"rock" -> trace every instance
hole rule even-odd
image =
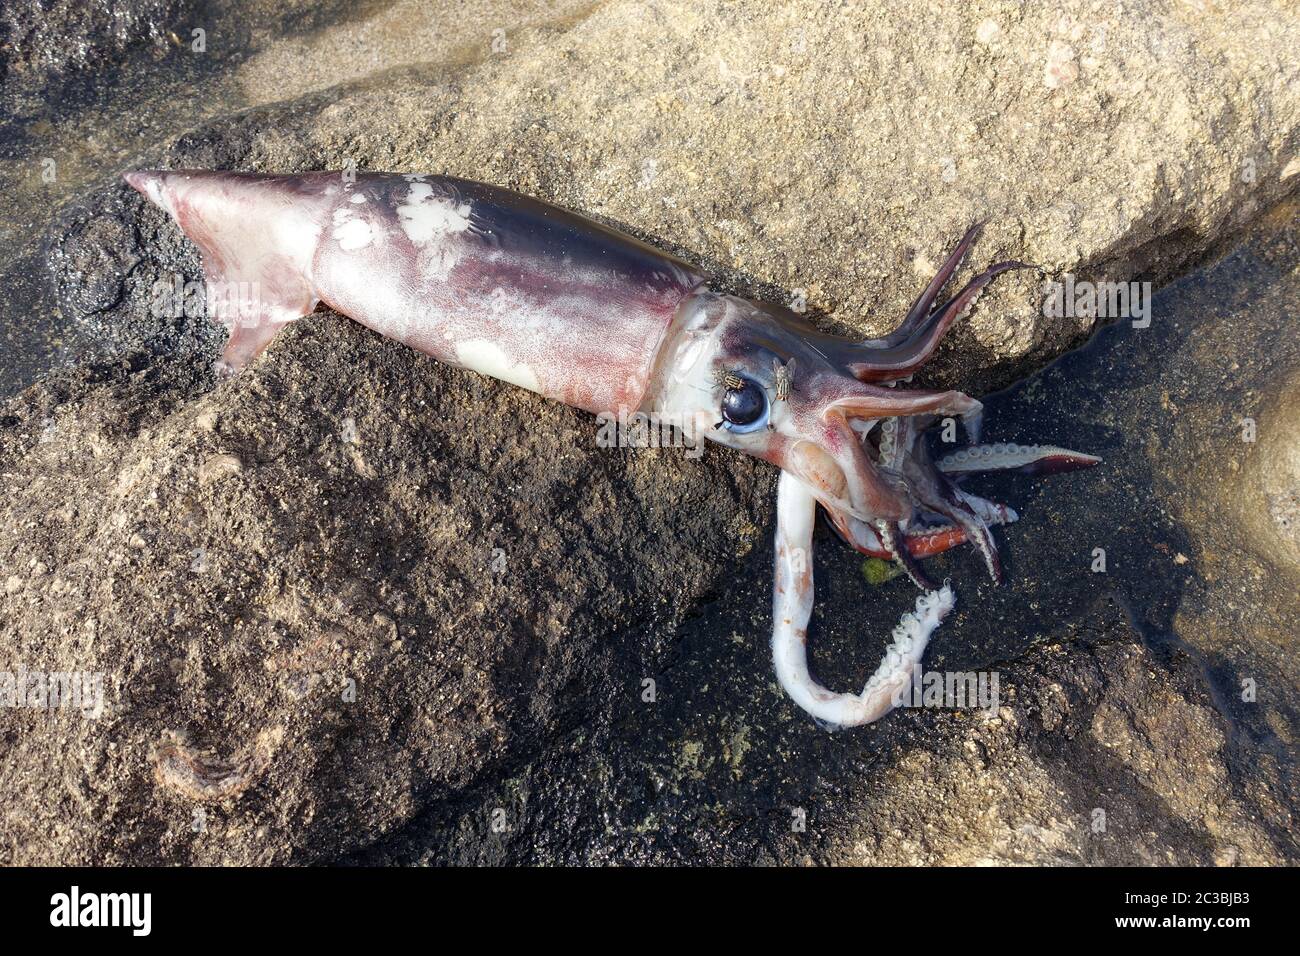
[[[706,595],[769,514],[772,482],[756,463],[644,450],[593,454],[596,420],[478,376],[443,368],[338,318],[291,327],[254,370],[173,411],[160,413],[149,397],[157,382],[75,375],[59,380],[61,411],[76,421],[58,444],[38,441],[47,385],[9,405],[0,444],[7,462],[1,516],[0,567],[25,567],[34,559],[57,570],[61,587],[42,597],[7,585],[0,595],[0,642],[30,669],[102,673],[108,716],[89,721],[76,712],[0,708],[0,731],[10,743],[0,778],[10,795],[0,826],[0,860],[122,863],[147,859],[217,863],[327,860],[363,848],[432,801],[452,799],[503,761],[525,760],[599,706],[596,700],[646,670],[628,664],[657,650],[645,631],[681,616]],[[368,476],[353,468],[347,423],[367,436]],[[71,626],[93,612],[100,622],[92,647]],[[52,499],[77,501],[78,518],[66,522],[49,507]],[[490,430],[476,421],[485,406],[497,412]],[[107,452],[94,454],[89,436],[107,436]],[[71,784],[79,811],[69,817],[64,802]],[[41,763],[65,768],[54,775],[32,772]]]
[[[523,32],[497,54],[485,35],[481,60],[454,74],[413,68],[210,123],[141,161],[167,165],[290,171],[345,167],[443,172],[500,183],[608,219],[702,261],[735,285],[784,301],[804,301],[838,331],[868,336],[891,329],[965,227],[979,218],[990,222],[968,268],[1014,257],[1081,280],[1171,280],[1300,183],[1293,161],[1300,146],[1300,23],[1271,1],[1223,9],[1154,0],[1119,7],[1083,0],[1050,9],[1005,11],[972,22],[962,8],[893,3],[866,9],[804,1],[773,12],[764,3],[613,3],[600,6],[565,31]],[[1098,320],[1044,315],[1041,281],[1026,273],[1003,278],[954,334],[938,368],[970,391],[1003,384],[1082,339]],[[272,45],[258,56],[255,70],[294,74],[308,48]],[[97,220],[72,224],[66,246]]]
[[[229,476],[237,474],[243,470],[243,464],[238,456],[227,454],[220,454],[213,456],[203,463],[198,472],[198,478],[200,486],[206,486],[220,481]]]
[[[13,743],[1,770],[0,848],[6,862],[665,863],[669,862],[1255,864],[1298,860],[1294,837],[1294,665],[1269,646],[1294,597],[1242,562],[1211,575],[1206,554],[1239,549],[1233,516],[1192,505],[1223,482],[1184,463],[1227,417],[1205,385],[1219,378],[1213,330],[1245,343],[1235,374],[1252,394],[1298,358],[1294,348],[1254,349],[1300,296],[1295,259],[1243,296],[1240,272],[1289,248],[1275,235],[1163,298],[1156,335],[1122,328],[989,405],[991,427],[1028,439],[1036,421],[1072,421],[1106,467],[1014,489],[1023,519],[1002,532],[1012,583],[996,591],[981,583],[973,553],[937,559],[963,590],[959,608],[926,655],[936,673],[997,673],[998,698],[977,710],[907,709],[861,731],[829,735],[806,720],[772,682],[767,651],[772,477],[760,464],[710,451],[697,460],[663,451],[588,452],[594,420],[498,383],[434,364],[339,317],[319,316],[290,327],[249,371],[185,402],[189,379],[88,370],[54,377],[3,407],[0,566],[56,572],[61,592],[0,594],[0,642],[30,667],[103,672],[103,716],[0,707],[0,733]],[[847,686],[874,667],[887,631],[914,594],[903,579],[865,593],[856,557],[819,535],[814,667],[830,686]],[[1141,450],[1164,405],[1178,405],[1177,426],[1155,475]],[[244,467],[205,487],[199,476],[214,455],[237,455]],[[364,436],[376,475],[359,476],[350,459],[350,435]],[[1232,702],[1232,673],[1254,674],[1260,703]],[[1096,541],[1112,549],[1112,574],[1091,574],[1087,557]],[[46,416],[57,408],[67,439],[40,442]],[[1136,631],[1121,608],[1130,603],[1158,621]],[[1227,606],[1250,580],[1250,614]],[[152,536],[144,552],[127,547],[140,526]],[[187,563],[197,545],[209,567],[195,576]],[[1110,382],[1126,401],[1096,395],[1097,380]],[[77,501],[75,519],[49,507],[52,500]],[[1195,556],[1174,576],[1173,554]],[[1185,528],[1170,514],[1191,507]]]
[[[805,719],[770,678],[772,470],[730,454],[595,450],[595,420],[501,384],[437,365],[329,313],[292,325],[244,375],[217,383],[209,367],[222,338],[201,318],[152,310],[155,283],[198,278],[197,256],[171,223],[113,180],[43,222],[49,271],[74,335],[76,361],[0,406],[0,639],[14,668],[101,676],[103,711],[0,706],[0,863],[577,862],[839,863],[1294,863],[1296,671],[1278,635],[1295,634],[1285,448],[1293,345],[1272,344],[1297,300],[1294,241],[1278,221],[1231,266],[1170,290],[1153,336],[1072,358],[989,403],[994,439],[1067,442],[1105,455],[1106,467],[1041,484],[1000,485],[1023,519],[1002,531],[1012,584],[995,592],[965,550],[934,563],[961,583],[960,608],[926,654],[936,672],[997,672],[1003,696],[986,712],[908,709],[862,731],[829,736]],[[561,23],[482,36],[450,67],[379,72],[349,37],[410,5],[258,47],[246,63],[213,64],[226,88],[284,77],[283,101],[238,112],[217,104],[189,134],[154,128],[138,164],[292,171],[313,168],[420,169],[489,179],[596,215],[700,261],[736,288],[783,301],[804,297],[826,327],[868,336],[889,329],[969,221],[991,217],[970,269],[1009,255],[1083,278],[1170,280],[1224,244],[1297,183],[1296,23],[1275,3],[1221,10],[1155,0],[1117,7],[1075,0],[1062,11],[756,3],[607,3]],[[946,344],[933,377],[975,392],[1033,369],[1083,336],[1096,320],[1045,315],[1036,278],[1003,277]],[[913,593],[904,579],[865,588],[858,558],[819,534],[813,669],[835,688],[860,682]],[[1228,453],[1221,425],[1258,415],[1263,456]],[[1090,572],[1095,547],[1109,551],[1111,573]]]
[[[866,820],[889,819],[895,829],[874,835],[868,852],[846,843],[831,856],[841,862],[878,865],[1105,864],[1164,865],[1174,862],[1208,865],[1231,844],[1243,864],[1263,864],[1275,858],[1272,840],[1238,803],[1226,771],[1226,728],[1212,706],[1186,697],[1186,675],[1169,675],[1142,646],[1124,640],[1116,644],[1039,648],[1001,675],[1010,699],[996,720],[972,719],[935,727],[941,739],[889,769],[876,788],[896,804],[887,818],[884,805],[872,805]],[[1052,716],[1060,694],[1070,703],[1063,721]]]
[[[176,21],[185,4],[180,0],[111,0],[89,3],[69,0],[8,0],[0,11],[0,80],[41,82],[91,68],[102,68],[118,61],[130,48],[150,44],[162,45],[168,42],[168,26]]]
[[[1258,452],[1248,464],[1248,471],[1243,482],[1248,491],[1236,503],[1240,519],[1263,545],[1263,552],[1280,552],[1285,558],[1278,563],[1283,572],[1300,578],[1300,416],[1300,375],[1293,375],[1289,380],[1270,384],[1274,399],[1264,413],[1262,427],[1250,416],[1243,417],[1237,423],[1247,444],[1258,443]]]

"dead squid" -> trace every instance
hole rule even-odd
[[[284,323],[308,314],[320,303],[444,362],[486,374],[593,413],[642,412],[660,416],[780,467],[772,649],[779,682],[797,704],[828,727],[873,722],[891,709],[896,689],[909,681],[931,634],[954,603],[952,590],[929,582],[920,560],[963,542],[975,544],[995,581],[1002,575],[991,527],[1016,519],[1014,511],[964,491],[957,482],[968,473],[1003,468],[1050,471],[1092,465],[1097,458],[1048,446],[978,445],[981,404],[958,391],[916,391],[895,387],[927,361],[943,335],[995,276],[1021,263],[995,264],[942,303],[938,298],[978,236],[978,226],[968,232],[892,334],[857,342],[827,335],[786,308],[715,292],[695,266],[590,219],[498,187],[436,175],[313,173],[284,176],[202,171],[128,172],[126,181],[172,217],[200,249],[210,302],[231,333],[218,368],[233,373],[257,357]],[[805,645],[813,598],[812,535],[818,503],[844,538],[861,552],[896,559],[924,592],[897,628],[880,668],[858,694],[829,692],[808,673]],[[950,415],[964,421],[973,445],[933,461],[922,433],[931,423]]]

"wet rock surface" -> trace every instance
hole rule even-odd
[[[1292,314],[1300,300],[1294,206],[1282,205],[1235,254],[1164,292],[1147,330],[1122,326],[987,404],[991,440],[1056,441],[1104,456],[1103,468],[1041,481],[1005,477],[986,487],[1024,516],[1001,534],[1011,584],[993,591],[965,550],[931,562],[959,586],[959,608],[930,646],[927,669],[999,674],[995,711],[903,710],[862,731],[830,735],[812,725],[774,686],[769,657],[773,472],[728,453],[597,449],[595,419],[411,353],[329,313],[293,325],[244,376],[217,384],[209,367],[223,336],[203,319],[152,310],[155,282],[200,278],[196,254],[175,228],[92,161],[159,165],[292,171],[345,166],[446,172],[494,181],[602,216],[716,269],[738,288],[785,300],[802,288],[827,327],[875,334],[890,328],[946,248],[972,218],[993,216],[975,263],[1012,255],[1084,277],[1172,279],[1293,187],[1297,110],[1294,18],[1269,3],[1216,12],[1151,2],[1125,15],[1079,3],[1062,13],[795,6],[779,22],[742,4],[602,5],[550,24],[447,45],[438,63],[386,72],[345,56],[314,76],[311,50],[338,50],[351,25],[325,22],[288,46],[269,39],[213,71],[214,110],[183,135],[162,120],[77,160],[88,173],[62,206],[23,186],[7,231],[5,346],[42,335],[74,362],[0,406],[0,668],[103,673],[104,711],[0,707],[0,860],[7,862],[976,862],[1295,863],[1295,743],[1294,469],[1287,454],[1297,364]],[[1094,320],[1045,317],[1035,277],[1004,279],[950,339],[931,377],[975,392],[1035,367],[1087,332]],[[833,688],[860,684],[914,593],[904,580],[869,589],[853,555],[819,531],[812,667]],[[46,367],[6,350],[3,382],[12,392]],[[280,104],[265,87],[278,68],[293,69]],[[352,13],[359,25],[402,11],[397,5]],[[1241,442],[1241,418],[1257,421],[1259,441]],[[41,155],[9,140],[11,164]]]
[[[249,373],[212,388],[188,366],[103,366],[51,378],[4,407],[1,632],[12,669],[104,671],[106,710],[94,720],[74,710],[3,709],[6,861],[381,862],[987,862],[1294,863],[1295,590],[1266,574],[1237,523],[1183,523],[1222,493],[1187,464],[1194,456],[1251,462],[1225,410],[1250,412],[1296,355],[1274,339],[1300,294],[1295,238],[1283,228],[1163,295],[1148,331],[1121,328],[990,403],[990,437],[1049,438],[1068,428],[1107,465],[1040,483],[1004,478],[996,490],[1025,516],[1001,535],[1012,584],[992,591],[970,553],[935,560],[934,571],[957,580],[962,603],[929,650],[927,669],[998,674],[996,711],[902,710],[866,730],[830,735],[811,724],[773,685],[768,657],[772,473],[728,454],[595,449],[592,418],[420,357],[332,315],[289,328]],[[889,628],[914,597],[903,579],[869,590],[854,558],[826,532],[819,534],[813,666],[831,686],[851,686],[874,667]],[[1200,351],[1216,322],[1256,345],[1218,368]],[[1108,549],[1108,572],[1092,572],[1095,546]],[[1256,682],[1253,700],[1241,699],[1243,676]]]
[[[446,799],[510,762],[527,759],[653,667],[636,662],[663,650],[654,624],[679,618],[714,586],[735,552],[753,546],[772,483],[754,464],[663,453],[593,452],[595,420],[470,374],[441,369],[336,317],[293,327],[254,372],[190,400],[158,401],[191,385],[120,367],[59,379],[10,403],[5,415],[4,567],[9,570],[1,625],[8,669],[100,671],[108,676],[104,712],[6,710],[5,783],[14,795],[4,826],[6,860],[254,862],[321,859],[367,844],[421,807]],[[499,427],[484,433],[472,420],[487,405],[499,412]]]
[[[180,0],[93,0],[86,2],[75,0],[13,0],[6,3],[0,13],[0,82],[28,83],[38,87],[77,72],[112,66],[128,51],[139,46],[161,45],[168,41],[166,26],[187,6]]]
[[[77,231],[77,221],[48,223],[51,196],[103,216],[113,172],[128,165],[199,165],[279,171],[345,167],[442,172],[499,183],[615,221],[724,273],[734,284],[782,300],[799,299],[840,332],[878,335],[893,326],[956,237],[975,219],[990,221],[971,268],[1010,256],[1083,279],[1169,280],[1238,231],[1298,183],[1300,134],[1300,20],[1284,4],[1261,2],[1223,8],[1154,0],[1122,7],[1080,0],[1057,10],[1013,10],[997,3],[918,9],[911,3],[832,7],[809,1],[772,11],[760,3],[559,4],[543,13],[524,4],[492,3],[468,19],[452,3],[421,11],[408,4],[355,6],[301,20],[300,32],[286,36],[284,17],[255,3],[185,8],[175,22],[207,24],[207,53],[174,48],[157,64],[124,68],[121,104],[106,93],[81,114],[61,104],[59,121],[46,130],[36,115],[15,124],[8,158],[19,210],[33,219],[7,239],[33,257],[8,271],[14,309],[39,295],[22,278],[50,258],[35,249]],[[941,355],[936,372],[975,391],[1006,384],[1086,337],[1094,317],[1045,317],[1037,277],[1024,273],[1004,278]],[[13,349],[4,378],[18,378],[19,352],[85,353],[84,306],[58,299],[43,301],[65,341]],[[176,74],[189,85],[139,84],[138,76]],[[59,161],[55,183],[40,178],[41,158]]]

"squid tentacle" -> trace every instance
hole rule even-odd
[[[989,527],[980,514],[973,509],[958,489],[950,487],[941,490],[940,496],[921,492],[921,503],[959,525],[963,530],[967,539],[975,544],[980,552],[992,581],[999,586],[1003,580],[1003,571],[1000,557]]]
[[[899,418],[921,415],[949,416],[954,415],[960,418],[966,431],[972,442],[978,441],[983,415],[983,403],[959,391],[898,390],[861,385],[859,389],[834,401],[830,407],[843,415],[866,419]]]
[[[997,503],[959,489],[962,499],[974,512],[983,521],[990,526],[1004,525],[1014,523],[1019,520],[1019,516],[1015,509],[1005,504]]]
[[[829,506],[825,506],[832,527],[841,539],[856,551],[867,556],[891,560],[893,556],[884,546],[878,534],[870,525],[843,511]],[[900,539],[914,559],[930,557],[965,543],[966,539],[964,530],[956,524],[946,524],[939,526],[927,526],[905,532]]]
[[[819,501],[825,510],[832,527],[844,542],[862,555],[890,560],[893,556],[884,546],[875,530],[865,522],[824,501]],[[927,524],[907,529],[902,538],[912,557],[919,559],[930,557],[965,543],[968,539],[966,531],[960,524],[950,521],[943,524]],[[982,521],[990,527],[1011,524],[1020,519],[1018,513],[1012,507],[963,492],[963,500]]]
[[[876,523],[876,530],[882,544],[889,556],[900,564],[911,581],[922,591],[931,591],[936,587],[922,569],[919,563],[905,543],[900,527],[897,522],[881,521]]]
[[[776,556],[772,650],[778,682],[794,702],[826,727],[839,728],[868,724],[888,714],[896,705],[899,694],[911,683],[914,669],[919,666],[930,637],[955,604],[955,597],[949,584],[918,597],[914,612],[906,613],[893,632],[891,642],[879,666],[859,694],[835,692],[821,686],[808,670],[806,640],[813,602],[813,582],[811,560],[816,501],[811,491],[793,476],[783,470],[778,482]]]
[[[1101,461],[1098,457],[1051,445],[1018,445],[1011,442],[981,445],[975,444],[947,453],[936,462],[936,468],[948,475],[959,476],[972,473],[1002,470],[1018,470],[1033,474],[1050,474],[1092,466]]]
[[[1007,260],[993,265],[970,281],[957,294],[935,309],[913,331],[903,342],[887,347],[871,347],[869,343],[859,343],[848,351],[846,364],[849,371],[860,380],[877,382],[894,381],[911,375],[929,359],[952,324],[970,308],[993,279],[1006,272],[1018,269],[1031,269],[1036,267],[1016,260]]]
[[[897,348],[917,334],[923,321],[933,314],[933,305],[939,294],[962,263],[982,232],[985,222],[979,220],[968,229],[931,281],[917,298],[900,324],[883,338],[863,341],[862,346],[874,349],[890,349]]]

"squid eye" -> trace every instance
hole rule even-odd
[[[765,391],[755,382],[731,372],[726,378],[724,383],[726,388],[721,406],[724,427],[734,432],[745,433],[754,431],[764,426],[768,417],[768,401]]]

